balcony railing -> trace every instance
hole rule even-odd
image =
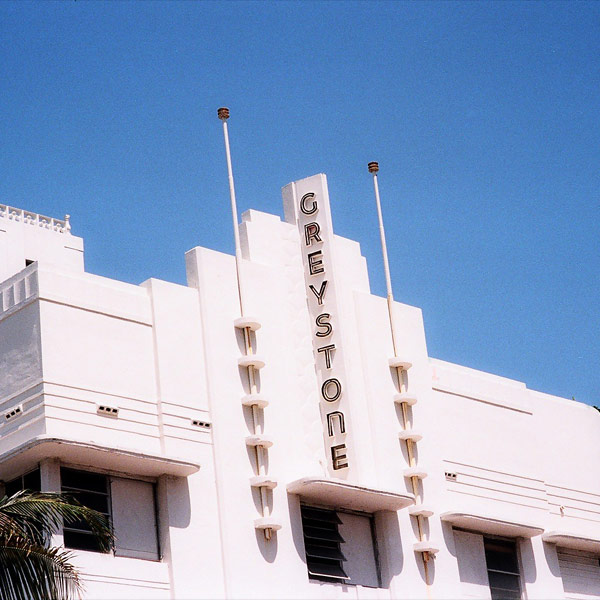
[[[0,204],[0,218],[16,221],[54,231],[60,233],[70,233],[71,228],[70,223],[70,216],[67,214],[63,220],[49,217],[32,212]]]
[[[36,266],[32,265],[21,272],[0,284],[0,317],[12,308],[25,302],[30,298],[38,293],[38,275]]]

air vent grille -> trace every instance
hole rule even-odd
[[[202,428],[206,429],[210,429],[211,427],[211,423],[209,422],[199,420],[195,419],[192,419],[191,423],[193,426]]]
[[[307,566],[310,578],[325,581],[341,582],[350,580],[343,568],[344,555],[341,550],[341,545],[344,541],[338,530],[341,521],[336,511],[305,506],[301,506],[301,511]]]
[[[118,417],[119,413],[119,409],[120,408],[106,405],[98,405],[97,408],[97,413],[105,416]]]
[[[12,420],[17,417],[23,414],[23,407],[22,405],[18,405],[9,411],[5,413],[5,420],[8,421]]]

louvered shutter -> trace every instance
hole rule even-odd
[[[584,551],[559,547],[558,550],[558,556],[564,591],[567,598],[578,599],[591,599],[600,597],[600,565],[598,556]]]
[[[343,568],[343,563],[345,559],[340,546],[344,541],[338,530],[341,521],[336,512],[337,511],[304,506],[301,507],[303,530],[308,572],[311,578],[328,581],[345,581],[349,579]]]

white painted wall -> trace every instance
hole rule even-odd
[[[36,261],[42,264],[52,265],[82,273],[84,268],[83,257],[83,240],[66,231],[62,231],[63,227],[55,223],[49,223],[47,217],[42,217],[33,213],[24,214],[20,211],[0,204],[0,282],[25,269],[26,261]]]
[[[317,175],[284,188],[285,220],[253,210],[244,214],[240,232],[244,258],[241,267],[246,315],[255,316],[263,326],[250,336],[254,350],[266,360],[257,385],[270,404],[258,413],[259,429],[272,438],[265,472],[278,486],[266,494],[267,512],[282,527],[268,542],[253,523],[262,513],[260,493],[249,484],[257,473],[254,453],[244,441],[253,431],[251,410],[240,403],[248,388],[247,372],[236,363],[244,351],[243,334],[233,326],[240,314],[234,257],[197,247],[186,253],[188,287],[151,279],[139,287],[84,273],[81,238],[0,217],[0,475],[8,480],[41,458],[23,445],[44,435],[70,442],[92,443],[111,452],[136,452],[136,460],[92,463],[74,449],[63,456],[62,463],[143,482],[128,506],[116,507],[121,527],[126,527],[129,513],[155,483],[160,561],[78,552],[77,561],[85,574],[88,598],[427,598],[489,598],[482,532],[454,530],[439,514],[457,511],[600,539],[600,414],[589,406],[528,390],[525,384],[428,357],[421,310],[395,302],[398,353],[411,362],[407,387],[419,400],[408,412],[409,423],[424,434],[416,450],[417,465],[428,473],[419,492],[435,514],[424,522],[425,537],[441,549],[429,566],[430,590],[426,585],[422,558],[412,550],[418,536],[415,520],[404,510],[375,512],[376,549],[383,586],[372,588],[370,556],[360,557],[367,532],[344,523],[345,534],[355,541],[348,554],[368,585],[358,586],[308,581],[299,506],[303,499],[286,491],[286,484],[303,477],[340,477],[355,485],[407,494],[412,491],[403,474],[408,457],[397,437],[402,417],[392,398],[398,390],[388,360],[393,354],[386,300],[370,294],[366,264],[357,243],[333,235],[325,176]],[[540,535],[518,542],[524,590],[528,598],[566,597],[594,587],[595,578],[566,579],[561,559],[570,551],[542,542]],[[330,286],[324,307],[316,306],[307,286],[316,279],[307,274],[305,220],[297,211],[299,197],[312,190],[320,204],[321,246]],[[351,468],[333,473],[325,415],[334,408],[321,400],[320,385],[331,372],[342,381],[344,397],[334,406],[344,412],[347,432],[333,441],[346,444]],[[315,319],[323,309],[330,313],[336,352],[330,372],[318,352]],[[201,470],[186,477],[163,471],[141,475],[144,459],[199,464]],[[48,456],[42,471],[45,490],[58,487],[60,462]],[[125,540],[154,538],[147,521],[132,518]],[[99,403],[119,407],[117,419],[97,414]],[[22,403],[24,413],[15,420],[2,421],[4,412]],[[40,261],[25,269],[26,258]]]

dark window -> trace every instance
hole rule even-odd
[[[521,597],[521,590],[519,569],[518,564],[516,542],[512,541],[489,538],[484,538],[484,545],[491,596],[492,600],[519,600]]]
[[[9,482],[5,483],[5,495],[9,497],[22,490],[37,491],[37,492],[41,491],[40,469],[38,468]]]
[[[304,540],[309,578],[323,581],[344,582],[349,578],[342,566],[345,558],[341,550],[341,544],[344,540],[337,529],[341,523],[336,511],[305,506],[301,506],[301,511]]]
[[[324,582],[363,586],[376,588],[381,586],[381,579],[377,560],[375,527],[372,515],[352,511],[312,507],[301,505],[301,512],[304,542],[309,579]]]
[[[110,505],[108,477],[105,475],[66,468],[61,468],[61,486],[62,492],[78,500],[82,505],[100,512],[110,519]],[[87,524],[83,520],[64,526],[63,530],[65,547],[69,548],[99,552],[101,551],[95,537]]]

